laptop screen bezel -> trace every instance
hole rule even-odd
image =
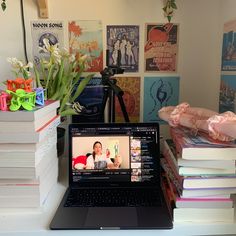
[[[68,165],[69,171],[68,169],[69,177],[69,187],[71,188],[90,187],[139,187],[143,186],[147,187],[149,186],[156,187],[160,187],[161,170],[160,165],[160,143],[159,124],[157,123],[71,123],[73,124],[69,124],[68,128],[69,136],[68,134],[69,143],[68,141],[69,147],[69,156]],[[73,134],[72,129],[75,128],[81,129],[88,128],[96,128],[99,127],[138,127],[142,128],[147,127],[155,127],[157,131],[157,143],[156,150],[155,167],[154,176],[152,180],[153,181],[147,182],[149,181],[139,182],[111,182],[113,181],[107,182],[77,182],[73,182],[72,173],[72,132]]]

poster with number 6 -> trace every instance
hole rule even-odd
[[[179,77],[173,77],[175,76],[167,77],[161,76],[163,77],[145,77],[144,80],[144,88],[143,117],[143,121],[146,122],[159,122],[163,124],[165,123],[158,117],[158,110],[165,106],[174,106],[178,105],[179,101]]]

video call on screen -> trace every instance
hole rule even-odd
[[[158,153],[158,134],[155,127],[142,128],[128,127],[109,129],[105,127],[100,128],[92,128],[79,130],[75,128],[72,131],[72,176],[72,180],[74,183],[79,182],[137,182],[149,182],[154,180],[154,170]],[[92,147],[96,144],[94,148]]]

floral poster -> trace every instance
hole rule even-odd
[[[145,43],[144,55],[145,71],[148,72],[176,72],[177,68],[177,60],[178,38],[178,25],[170,23],[164,24],[146,24]]]
[[[120,62],[120,67],[126,72],[138,72],[139,58],[139,26],[133,25],[108,25],[107,28],[107,47],[108,53],[107,53],[109,65],[112,66],[117,66]],[[117,60],[119,60],[118,55],[118,51],[120,51],[120,61]]]
[[[68,28],[69,34],[69,48],[71,53],[73,53],[78,56],[84,55],[88,55],[87,61],[88,61],[87,65],[87,69],[86,72],[99,72],[103,70],[103,54],[102,31],[102,25],[101,21],[96,21],[90,20],[92,21],[84,20],[76,20],[78,21],[73,21],[69,22]]]
[[[222,113],[227,111],[231,111],[236,113],[236,75],[221,75],[220,95],[219,102],[219,112]]]
[[[117,84],[124,92],[123,98],[128,115],[131,122],[139,122],[140,120],[140,77],[116,77],[115,79],[117,80]],[[123,115],[123,114],[118,100],[116,96],[115,105],[115,110],[116,114],[115,119],[116,122],[123,122],[125,121]]]
[[[43,40],[45,38],[49,40],[50,45],[53,45],[58,44],[59,49],[64,47],[64,27],[62,22],[60,21],[32,21],[31,24],[32,44],[33,56],[34,62],[38,65],[41,58],[45,58],[49,57],[49,54],[45,52],[45,51],[41,49],[44,45]]]
[[[144,89],[143,112],[143,118],[144,122],[155,122],[164,123],[158,116],[158,110],[165,106],[174,106],[178,105],[179,101],[179,77],[173,77],[175,76],[167,77],[163,77],[145,77],[144,80]]]
[[[223,36],[222,55],[222,61],[221,70],[224,71],[236,71],[236,20],[232,20],[234,21],[230,21],[224,24]]]

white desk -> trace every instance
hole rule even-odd
[[[104,230],[106,231],[98,230],[92,230],[78,231],[74,230],[66,231],[55,231],[49,230],[49,224],[61,200],[66,189],[66,179],[58,183],[51,191],[47,200],[43,208],[39,210],[34,209],[26,211],[12,211],[12,212],[8,210],[4,211],[0,208],[0,236],[6,235],[9,236],[18,236],[37,235],[41,236],[52,235],[57,235],[70,236],[86,234],[86,236],[117,236],[123,234],[123,236],[128,236],[134,232],[127,230],[121,230],[123,231],[115,230]],[[202,235],[225,235],[227,234],[236,235],[236,223],[232,224],[228,223],[202,224],[183,223],[175,224],[173,230],[135,230],[135,236],[155,236],[159,235],[164,236],[179,236]]]

